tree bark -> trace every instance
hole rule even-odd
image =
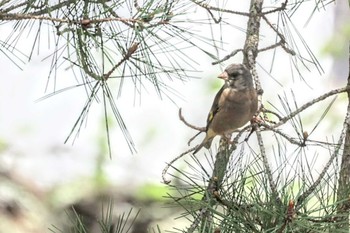
[[[341,164],[339,177],[338,181],[337,200],[338,201],[337,208],[337,228],[341,230],[348,231],[350,232],[349,227],[349,223],[350,217],[349,219],[350,203],[350,125],[349,118],[346,125],[347,129],[346,130],[346,134],[344,144],[344,149]],[[350,43],[349,45],[349,72],[348,76],[347,85],[350,86]],[[350,90],[348,90],[348,108],[347,117],[350,113],[349,111],[350,107]]]

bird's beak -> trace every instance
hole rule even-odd
[[[228,73],[225,71],[219,75],[218,78],[222,79],[226,81],[228,80]]]

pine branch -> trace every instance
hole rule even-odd
[[[341,162],[340,171],[338,182],[337,198],[338,202],[337,207],[337,216],[338,214],[337,223],[338,221],[337,227],[345,230],[349,229],[349,221],[350,215],[349,217],[350,203],[350,121],[349,117],[350,105],[350,89],[347,90],[348,98],[348,102],[347,117],[348,117],[345,121],[344,126],[346,131],[345,134],[344,150],[343,150]],[[349,71],[347,83],[348,87],[350,86],[350,69]],[[350,43],[349,45],[349,69],[350,67]]]
[[[331,96],[345,92],[347,92],[350,88],[349,86],[346,86],[346,87],[335,89],[328,92],[306,103],[298,108],[297,109],[286,116],[280,119],[273,127],[275,128],[280,126],[287,122],[289,120],[296,116],[313,105]]]
[[[190,1],[203,8],[207,10],[208,11],[215,11],[229,13],[244,16],[250,16],[249,13],[241,12],[236,11],[223,8],[221,8],[208,5],[210,4],[204,3],[203,2],[203,1],[194,0],[190,0]]]
[[[243,50],[244,56],[244,63],[251,69],[257,89],[260,90],[260,101],[261,99],[262,89],[255,69],[256,57],[258,53],[259,32],[260,26],[260,22],[263,2],[262,0],[252,0],[249,14],[246,14],[249,18],[247,26],[247,35],[245,45]],[[236,147],[233,145],[229,148],[228,142],[221,140],[223,144],[219,149],[218,153],[217,153],[213,171],[204,196],[202,201],[207,203],[210,207],[215,204],[211,201],[216,198],[212,194],[218,191],[218,189],[222,184],[224,176],[226,173],[230,156]],[[209,215],[211,214],[208,207],[201,209],[198,215],[194,220],[187,232],[191,233],[202,223],[210,221]],[[206,4],[204,5],[196,1],[192,0],[191,1],[205,8],[213,10],[218,10],[217,8],[211,7]],[[273,191],[276,195],[276,186],[272,179],[269,179]],[[210,232],[210,223],[209,226],[205,227],[201,232]],[[260,137],[259,144],[263,142],[260,134]],[[266,169],[270,171],[269,166],[264,163],[267,167]],[[264,150],[263,144],[261,150]],[[233,11],[229,13],[237,13]],[[234,55],[236,52],[230,53]]]
[[[327,174],[328,170],[332,163],[335,158],[340,154],[341,146],[343,143],[346,136],[348,129],[349,124],[350,126],[350,104],[349,104],[347,109],[347,113],[343,124],[343,129],[339,138],[338,141],[337,145],[334,151],[331,155],[329,159],[321,172],[318,177],[306,191],[305,191],[298,197],[297,202],[297,208],[303,208],[301,207],[305,204],[304,202],[307,197],[313,193],[320,184],[324,178],[325,175]]]

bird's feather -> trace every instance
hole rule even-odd
[[[220,90],[219,90],[214,99],[213,104],[207,118],[206,131],[208,131],[210,123],[211,123],[214,118],[214,116],[218,113],[220,109],[219,100],[222,94],[222,93],[227,86],[225,83]]]

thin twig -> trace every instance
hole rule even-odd
[[[279,31],[268,19],[264,14],[262,17],[264,20],[270,27],[278,36],[283,43],[285,43],[285,39],[284,35],[280,32]]]
[[[127,24],[128,26],[132,26],[132,25],[128,23],[139,24],[145,23],[144,22],[144,20],[140,19],[127,18],[117,17],[109,17],[98,19],[92,19],[74,20],[67,18],[56,18],[48,16],[37,15],[31,14],[7,13],[4,13],[0,11],[0,20],[5,21],[10,21],[17,20],[15,21],[26,20],[37,20],[55,22],[60,23],[71,24],[80,25],[93,24],[97,24],[107,22],[121,22]],[[162,20],[158,22],[155,23],[150,26],[169,24],[169,20]]]
[[[103,76],[104,80],[107,80],[116,69],[123,63],[128,60],[129,60],[133,53],[135,53],[138,47],[139,43],[133,43],[129,49],[127,51],[123,58],[109,71],[105,74]]]
[[[200,131],[191,138],[189,140],[187,144],[188,144],[189,147],[191,143],[201,132],[202,134],[202,131]]]
[[[134,6],[137,10],[137,11],[141,12],[142,10],[142,9],[138,3],[138,0],[134,0]]]
[[[217,61],[213,62],[212,61],[212,65],[215,65],[225,61],[236,55],[238,52],[243,52],[243,49],[237,49],[233,51],[228,55],[227,55],[223,58]]]
[[[268,11],[262,12],[262,15],[265,15],[281,11],[284,11],[285,10],[288,3],[288,0],[285,1],[285,2],[281,4],[281,6],[272,10]]]
[[[187,154],[195,150],[198,147],[193,147],[188,150],[184,152],[177,156],[166,165],[162,172],[162,177],[163,183],[168,184],[172,183],[170,182],[172,181],[165,178],[167,177],[165,177],[169,169],[172,165],[175,162]]]
[[[279,42],[269,46],[262,48],[261,47],[258,51],[259,53],[269,50],[279,47],[283,44],[283,42],[281,39]]]
[[[264,114],[267,113],[269,113],[275,116],[280,120],[284,117],[281,116],[277,113],[271,110],[267,109],[263,107],[261,110]]]
[[[293,56],[297,55],[296,54],[296,52],[291,49],[286,47],[286,41],[284,35],[280,32],[279,31],[268,19],[265,15],[262,15],[262,17],[264,20],[271,28],[277,35],[280,39],[280,41],[274,45],[267,47],[263,50],[264,49],[260,49],[259,52],[266,51],[264,50],[272,49],[278,46],[281,46],[285,51]]]
[[[179,119],[187,126],[193,129],[197,130],[201,132],[205,132],[206,131],[206,127],[198,127],[191,124],[187,122],[185,118],[183,117],[182,112],[182,108],[180,108],[179,111]]]
[[[312,193],[321,182],[335,158],[339,155],[341,147],[345,138],[348,127],[350,124],[350,103],[347,108],[347,113],[343,124],[343,128],[340,136],[338,140],[338,145],[326,164],[316,181],[304,192],[300,195],[297,201],[297,204],[299,208],[300,208],[305,205],[303,203],[306,198]]]
[[[296,213],[295,215],[295,204],[294,200],[290,200],[288,204],[286,216],[284,220],[284,222],[283,224],[277,232],[278,233],[283,233],[287,225],[292,222],[295,217]]]
[[[259,126],[263,126],[264,128],[272,131],[280,135],[286,139],[291,143],[297,145],[301,147],[304,147],[305,146],[305,142],[301,142],[296,140],[279,130],[265,123],[259,123]]]
[[[222,19],[220,16],[219,19],[216,19],[211,10],[207,8],[205,8],[209,14],[216,24],[220,23]]]
[[[264,166],[267,177],[269,181],[269,185],[272,192],[273,197],[274,197],[277,204],[281,204],[282,202],[278,194],[277,187],[277,186],[273,178],[272,171],[269,164],[267,157],[263,140],[261,133],[258,129],[256,132],[258,143],[260,150],[260,152]]]
[[[196,229],[203,219],[204,218],[209,214],[207,213],[211,213],[210,212],[209,208],[205,207],[206,208],[201,208],[199,213],[193,221],[189,228],[188,228],[186,232],[189,233],[193,233]]]
[[[276,128],[282,125],[292,118],[316,103],[317,103],[333,95],[339,94],[347,91],[350,90],[350,86],[345,86],[347,87],[344,87],[332,90],[310,101],[301,106],[294,111],[292,112],[288,115],[284,117],[272,127]]]
[[[223,8],[222,8],[211,6],[206,3],[197,1],[198,0],[192,0],[190,1],[196,4],[196,5],[201,6],[201,7],[206,9],[207,10],[211,10],[221,12],[229,13],[239,15],[246,16],[250,16],[250,14],[245,12],[240,12],[227,9]]]

